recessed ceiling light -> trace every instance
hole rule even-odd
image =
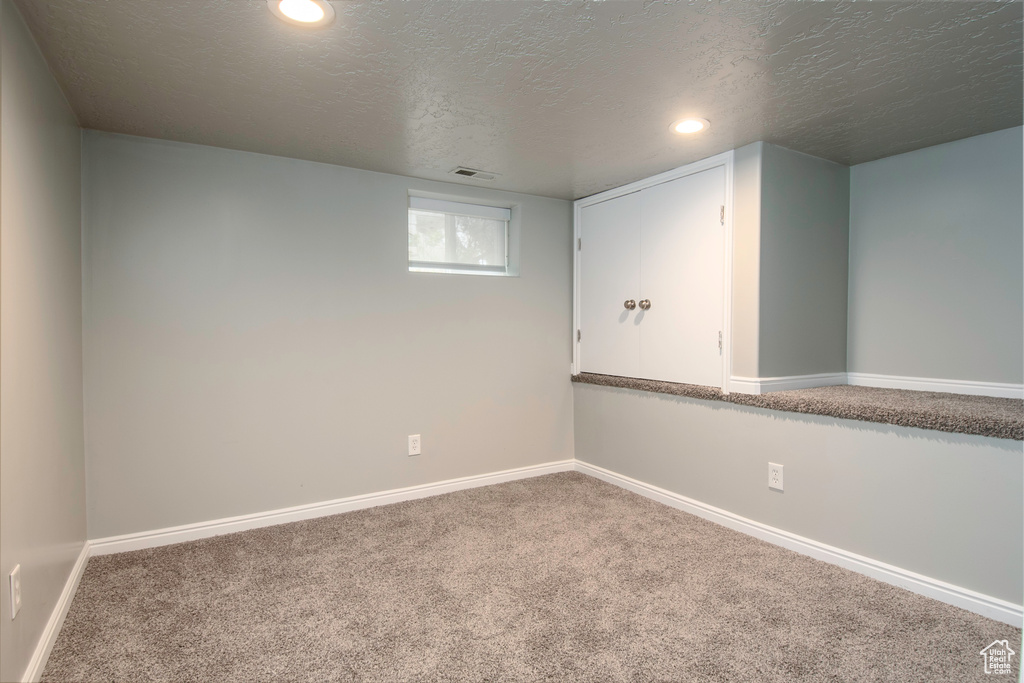
[[[327,25],[333,21],[335,14],[332,6],[325,0],[267,0],[268,6],[275,16],[289,23],[309,27],[318,27]]]
[[[687,118],[672,124],[671,129],[677,133],[688,134],[696,133],[707,129],[711,125],[708,120],[700,118]]]

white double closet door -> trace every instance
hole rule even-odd
[[[726,175],[724,167],[716,167],[582,208],[580,229],[581,245],[579,257],[580,367],[588,372],[722,387],[723,375],[720,336],[723,329],[724,299],[725,229],[723,225]],[[651,304],[646,311],[639,305],[646,300]],[[637,302],[635,309],[626,307],[629,301]]]

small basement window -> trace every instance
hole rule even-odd
[[[512,211],[508,208],[464,203],[446,200],[410,196],[408,209],[409,271],[493,275],[509,275],[509,224]]]

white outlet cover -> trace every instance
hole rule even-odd
[[[21,587],[20,564],[14,567],[9,576],[10,584],[10,592],[11,618],[14,619],[20,610],[22,604]]]
[[[784,482],[783,475],[783,465],[773,463],[769,463],[768,482],[769,488],[774,490],[783,491]]]
[[[421,436],[417,434],[408,436],[408,455],[412,456],[421,454]]]

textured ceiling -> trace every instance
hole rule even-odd
[[[578,198],[760,139],[848,165],[1022,123],[1022,4],[1002,2],[794,2],[790,0],[661,2],[625,0],[372,0],[334,1],[338,19],[325,29],[303,29],[276,20],[262,0],[18,0],[20,6],[84,127],[287,156],[425,178],[455,180],[447,173],[460,164],[502,174],[494,183],[462,182],[556,197]],[[668,131],[670,122],[691,113],[712,120],[710,131],[685,139]]]

